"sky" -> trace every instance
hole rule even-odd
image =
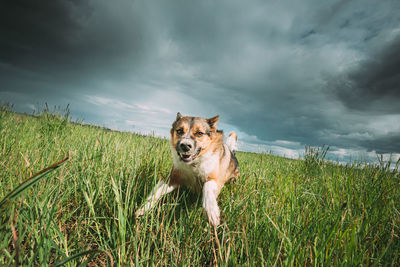
[[[16,111],[30,113],[43,110],[44,105],[65,107],[69,104],[73,118],[113,129],[168,137],[170,128],[178,111],[185,115],[208,117],[220,115],[219,128],[227,132],[234,130],[239,134],[239,150],[271,153],[292,158],[303,157],[305,145],[317,146],[330,145],[329,157],[338,162],[365,161],[376,161],[378,154],[396,161],[400,156],[400,0],[286,1],[243,1],[235,0],[205,1],[65,0],[3,0],[0,4],[0,103],[12,103]]]

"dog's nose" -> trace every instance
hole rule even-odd
[[[183,143],[182,144],[181,142],[180,147],[183,152],[187,152],[191,150],[192,146],[191,144]]]

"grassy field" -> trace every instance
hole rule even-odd
[[[210,265],[229,266],[288,266],[321,266],[344,265],[349,266],[400,265],[400,175],[387,165],[363,167],[359,165],[341,166],[323,161],[316,151],[310,151],[304,160],[292,160],[267,154],[237,153],[242,173],[237,181],[224,187],[218,201],[221,209],[222,225],[215,230],[210,228],[202,212],[201,202],[198,197],[183,189],[167,195],[151,213],[136,220],[133,215],[157,181],[168,176],[172,164],[168,140],[70,123],[66,112],[59,115],[45,111],[35,117],[15,113],[3,106],[0,115],[0,202],[0,238],[0,265],[46,266],[51,265],[127,266],[131,265],[182,266]],[[37,172],[68,157],[64,163],[35,176]],[[24,190],[17,186],[30,177]],[[14,194],[8,194],[13,190],[19,190]]]

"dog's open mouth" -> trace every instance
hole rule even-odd
[[[180,154],[180,156],[181,160],[185,162],[189,162],[192,161],[193,155],[184,154]]]
[[[182,153],[178,153],[178,154],[180,158],[183,162],[188,163],[192,161],[197,157],[200,152],[200,150],[197,150],[196,152],[192,154]]]

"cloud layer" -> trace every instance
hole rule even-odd
[[[305,145],[321,146],[327,144],[332,146],[332,157],[348,160],[351,155],[363,153],[369,157],[374,153],[400,153],[400,52],[400,2],[382,0],[378,6],[375,1],[336,1],[332,2],[310,1],[299,3],[291,1],[268,2],[262,1],[184,1],[164,2],[142,1],[89,1],[44,0],[39,2],[16,0],[2,1],[0,12],[0,99],[15,103],[18,110],[27,111],[45,102],[60,105],[71,104],[73,114],[86,121],[118,129],[146,132],[155,132],[166,135],[177,110],[185,114],[211,117],[220,113],[222,128],[239,131],[243,149],[255,151],[271,151],[293,157],[301,155]]]

